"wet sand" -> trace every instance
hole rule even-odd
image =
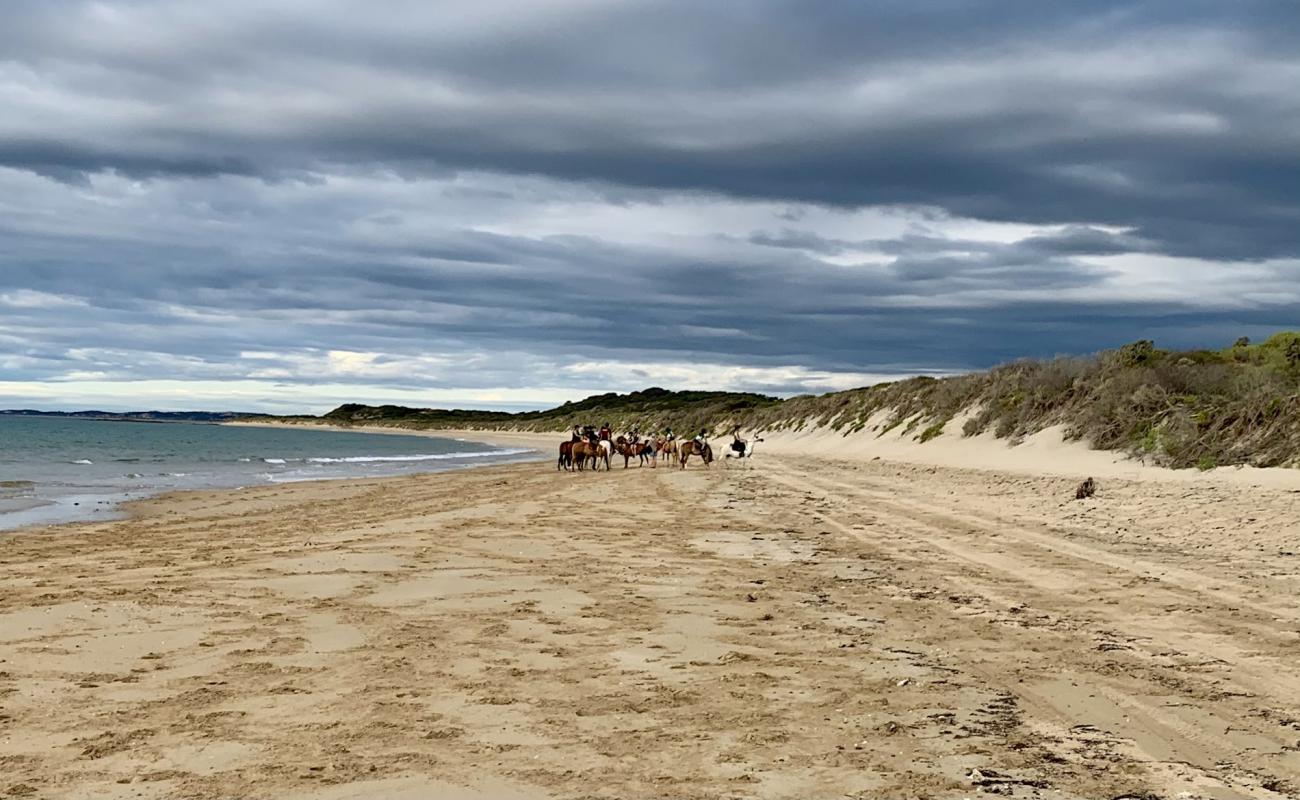
[[[396,479],[287,485],[167,496],[140,504],[131,520],[0,535],[0,796],[55,798],[818,798],[823,797],[1296,798],[1300,789],[1300,493],[1282,488],[1106,478],[1096,499],[1074,502],[1071,478],[762,452],[749,469],[635,469],[572,475],[538,463]]]

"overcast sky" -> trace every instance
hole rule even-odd
[[[847,2],[520,0],[457,2],[5,0],[0,35],[0,407],[324,410],[344,400],[519,409],[651,385],[790,393],[830,391],[906,374],[959,372],[1025,356],[1085,353],[1145,336],[1173,346],[1218,346],[1300,323],[1300,2],[1167,0],[1163,2],[898,0]]]

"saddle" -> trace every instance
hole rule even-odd
[[[738,441],[734,441],[731,445],[731,449],[737,453],[743,455],[745,451],[746,447],[745,443]]]

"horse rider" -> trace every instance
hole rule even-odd
[[[671,427],[667,427],[665,431],[664,435],[667,441],[675,441],[676,436]]]
[[[584,437],[590,442],[594,444],[598,443],[599,440],[596,429],[592,425],[584,426],[583,433]]]
[[[706,445],[708,432],[707,428],[701,428],[700,432],[693,440],[696,446],[697,452],[701,452]]]
[[[740,427],[736,426],[733,431],[733,441],[731,445],[732,450],[743,457],[748,443],[740,436]]]
[[[581,426],[575,424],[572,429],[571,433],[572,437],[571,441],[576,442],[581,441],[583,437]]]
[[[607,422],[599,429],[599,439],[612,441],[612,429],[609,423]]]

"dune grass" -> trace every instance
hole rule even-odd
[[[902,425],[926,426],[916,438],[924,442],[940,434],[945,424],[959,415],[967,416],[962,431],[966,437],[986,433],[1014,442],[1050,427],[1061,425],[1067,438],[1086,441],[1094,448],[1129,452],[1168,466],[1208,468],[1239,464],[1270,466],[1295,464],[1300,453],[1300,333],[1284,331],[1257,345],[1242,340],[1223,350],[1167,351],[1145,340],[1089,357],[1018,361],[981,372],[940,379],[923,377],[815,397],[799,397],[758,413],[755,422],[768,429],[797,430],[810,426],[829,427],[847,433],[863,429],[869,421],[880,436]]]

